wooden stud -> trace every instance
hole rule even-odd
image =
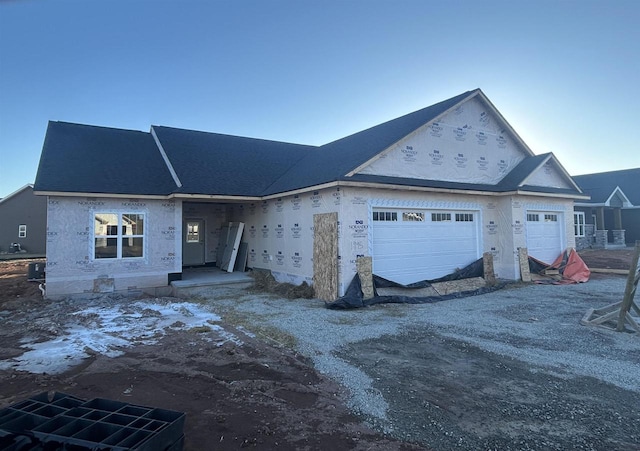
[[[630,319],[632,324],[635,322],[629,313],[640,277],[640,269],[638,265],[640,258],[640,241],[636,241],[635,246],[635,251],[633,255],[623,299],[619,315],[617,330],[619,332],[624,331],[625,321]]]

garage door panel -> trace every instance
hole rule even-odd
[[[466,212],[467,221],[456,221],[456,212],[449,212],[448,220],[432,222],[432,212],[435,218],[442,218],[442,211],[434,212],[427,210],[422,211],[425,221],[403,221],[403,210],[396,210],[395,221],[373,221],[373,258],[375,274],[398,283],[407,284],[423,280],[439,278],[471,263],[478,258],[479,250],[478,221],[477,212]]]
[[[562,228],[563,220],[562,213],[550,211],[527,211],[527,222],[526,237],[528,253],[531,256],[543,262],[550,264],[561,254],[563,250]]]

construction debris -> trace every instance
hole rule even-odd
[[[635,295],[640,278],[640,241],[636,241],[634,254],[628,276],[623,300],[599,309],[589,309],[581,320],[581,324],[586,325],[599,326],[622,332],[627,330],[626,325],[630,326],[633,332],[640,333],[640,308],[634,301]]]

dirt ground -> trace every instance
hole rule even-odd
[[[284,348],[274,346],[227,324],[222,324],[225,333],[240,338],[242,345],[227,340],[222,346],[208,330],[170,330],[154,344],[127,348],[123,355],[113,358],[88,349],[90,357],[63,374],[33,373],[11,369],[0,370],[0,409],[42,392],[54,390],[86,399],[102,398],[186,412],[184,450],[234,450],[242,448],[294,450],[337,449],[372,450],[416,450],[425,448],[387,438],[362,424],[361,420],[350,413],[342,401],[340,387],[315,371],[304,358]],[[27,261],[0,262],[0,361],[18,356],[25,350],[19,348],[27,336],[42,341],[52,339],[62,334],[60,327],[78,307],[62,301],[55,304],[42,300],[36,283],[26,281]],[[115,302],[130,302],[122,299]]]
[[[608,250],[594,249],[588,249],[580,251],[579,254],[589,268],[610,269],[629,269],[634,248],[630,247],[623,249],[612,249]]]
[[[418,421],[393,439],[364,425],[363,419],[352,414],[346,406],[342,388],[318,373],[304,357],[276,343],[267,342],[244,330],[222,322],[222,329],[242,341],[216,341],[216,332],[198,329],[170,329],[153,344],[139,344],[122,350],[122,356],[110,357],[91,349],[85,351],[92,356],[62,374],[33,373],[12,369],[0,370],[0,408],[45,391],[54,390],[89,399],[98,397],[186,412],[185,450],[256,448],[260,449],[361,449],[400,450],[429,449],[411,442],[426,443],[436,449],[445,449],[435,436],[425,435],[426,426]],[[424,330],[408,334],[419,346],[407,348],[400,338],[364,341],[345,350],[344,359],[364,368],[375,378],[380,375],[397,382],[377,387],[389,401],[392,416],[406,416],[404,410],[430,409],[428,417],[458,418],[452,428],[459,437],[487,437],[482,426],[500,418],[513,417],[512,430],[548,431],[561,438],[568,415],[592,416],[593,412],[585,410],[586,398],[593,397],[616,423],[637,417],[637,394],[624,399],[602,392],[603,388],[595,381],[584,382],[595,394],[572,392],[562,379],[532,373],[523,362],[507,362],[483,351]],[[52,303],[42,300],[37,283],[26,282],[27,260],[0,262],[0,361],[20,356],[26,336],[42,342],[62,335],[60,327],[79,307],[70,303]],[[532,412],[542,419],[532,425],[520,418],[523,408],[535,409],[537,404],[496,403],[493,394],[478,390],[477,397],[466,397],[468,386],[486,387],[483,381],[495,379],[516,398],[527,399],[528,388],[543,378],[550,388],[543,412]],[[588,266],[621,269],[629,268],[631,250],[589,251],[580,253]],[[421,352],[419,359],[433,362],[428,368],[416,366],[414,374],[394,374],[399,364],[413,358],[414,352]],[[519,448],[510,448],[508,438],[490,437],[487,442],[506,449],[554,449],[534,440]],[[567,439],[556,442],[578,449],[601,449],[597,443],[580,443],[580,431],[571,431]],[[613,441],[603,441],[599,445],[620,449],[640,449],[637,444],[622,437]],[[420,390],[429,396],[414,397],[404,383],[408,378],[426,381]],[[432,371],[457,373],[447,385],[434,385]],[[593,424],[605,436],[611,424]],[[103,301],[127,303],[126,299]],[[566,392],[566,396],[554,397],[557,392]],[[454,432],[441,430],[441,436]]]

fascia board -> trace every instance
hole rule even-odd
[[[377,160],[385,156],[391,152],[399,142],[406,139],[411,136],[412,136],[428,127],[433,123],[456,108],[461,104],[469,100],[478,95],[481,91],[477,89],[460,101],[431,120],[427,122],[410,133],[402,137],[380,152],[345,175],[346,177],[350,177],[357,173]]]
[[[534,192],[530,191],[518,190],[516,193],[519,195],[527,196],[546,197],[558,198],[587,200],[590,199],[590,196],[577,194],[550,193]]]
[[[138,199],[156,199],[161,200],[170,198],[170,196],[164,195],[144,195],[132,193],[128,194],[99,193],[83,192],[71,192],[49,191],[34,191],[34,194],[38,195],[47,196],[72,197],[80,197],[103,198],[122,198],[129,199],[133,198]]]
[[[208,201],[220,201],[243,202],[249,201],[253,202],[260,201],[264,199],[263,197],[255,196],[245,196],[223,195],[192,194],[180,193],[171,194],[168,198],[173,199],[189,200]]]

